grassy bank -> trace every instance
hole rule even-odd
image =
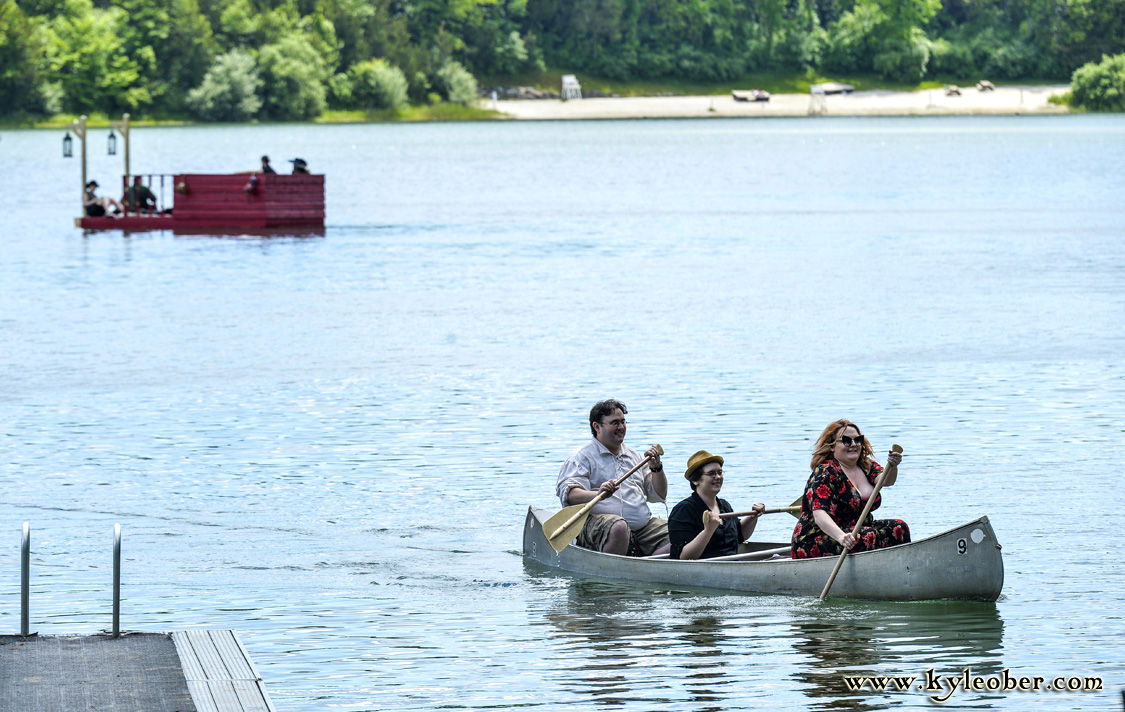
[[[409,106],[399,111],[387,110],[364,111],[360,110],[329,110],[316,119],[312,123],[331,124],[395,122],[472,121],[489,120],[504,118],[501,114],[490,110],[445,103],[421,106]],[[0,128],[11,129],[68,129],[76,117],[72,114],[59,114],[48,118],[36,120],[0,120]],[[132,118],[129,124],[133,127],[181,126],[192,125],[211,125],[188,118],[164,117]],[[120,121],[120,116],[108,116],[103,113],[94,113],[87,116],[87,125],[92,128],[108,128],[111,121]]]
[[[12,119],[0,120],[0,128],[13,129],[69,129],[77,117],[73,114],[58,114],[51,117],[35,120],[20,120]],[[138,119],[130,117],[130,127],[176,126],[193,124],[190,120],[171,118],[144,118]],[[95,113],[87,116],[87,126],[93,128],[109,128],[111,121],[121,121],[121,115],[110,117],[103,113]]]
[[[316,119],[315,123],[329,124],[350,123],[453,121],[474,121],[498,119],[504,118],[502,114],[494,111],[472,107],[444,103],[435,105],[409,106],[399,111],[385,110],[364,111],[360,110],[334,110],[326,112]]]

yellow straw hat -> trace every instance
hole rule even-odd
[[[687,469],[684,475],[685,479],[690,481],[695,471],[704,466],[711,463],[716,462],[721,465],[725,462],[721,456],[712,454],[705,450],[700,450],[693,454],[688,460]]]

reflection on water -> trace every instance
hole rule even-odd
[[[970,666],[976,675],[998,674],[1002,666],[1003,623],[995,603],[960,602],[878,603],[829,601],[824,604],[805,606],[794,618],[791,629],[795,647],[810,663],[794,675],[804,684],[804,694],[816,701],[815,709],[871,710],[884,708],[888,699],[849,690],[843,676],[923,675],[925,669],[935,668],[940,675]],[[912,690],[901,695],[908,696],[918,691]]]
[[[875,710],[897,705],[929,704],[917,688],[930,668],[938,675],[950,676],[970,667],[974,676],[998,675],[1004,667],[1004,623],[996,604],[968,602],[901,603],[832,601],[822,604],[807,600],[741,594],[723,595],[584,578],[558,573],[534,563],[524,564],[530,584],[548,594],[550,605],[530,610],[529,625],[547,627],[552,659],[567,671],[555,678],[560,690],[598,705],[623,706],[635,701],[667,708],[710,710],[729,709],[733,703],[756,705],[775,695],[798,693],[812,710]],[[911,690],[856,691],[846,685],[845,676],[909,675],[918,678]],[[997,695],[958,692],[948,704],[991,707]]]
[[[668,630],[669,635],[683,641],[685,647],[692,650],[692,661],[685,664],[685,685],[689,700],[702,710],[718,710],[723,708],[722,688],[731,681],[726,669],[727,663],[723,654],[724,638],[721,629],[722,619],[712,611],[710,606],[702,606],[686,612],[684,621],[671,623]]]

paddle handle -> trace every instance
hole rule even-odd
[[[888,473],[888,469],[884,469],[876,483],[874,489],[863,510],[861,515],[852,531],[853,536],[857,536],[862,526],[871,510]],[[838,559],[834,568],[826,584],[819,597],[820,602],[824,600],[840,570],[844,560],[849,552],[849,548],[845,548]],[[896,444],[891,448],[896,452],[902,453],[902,448]]]
[[[760,514],[769,514],[785,512],[793,512],[800,511],[800,506],[788,506],[790,507],[771,508],[763,510]],[[754,514],[753,510],[743,512],[733,512],[720,514],[720,519],[725,519],[735,517],[749,516]]]
[[[565,522],[556,529],[548,538],[550,540],[555,538],[580,518],[585,516],[594,506],[608,495],[605,491],[600,491],[597,495],[588,502]],[[614,486],[619,487],[628,477],[647,464],[652,459],[647,455],[636,465],[618,479],[614,480]],[[660,454],[663,454],[663,449],[658,445]]]

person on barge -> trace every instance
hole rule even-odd
[[[650,462],[632,474],[617,487],[613,482],[642,461],[642,456],[635,450],[625,445],[627,407],[617,399],[607,399],[594,404],[589,416],[592,439],[573,453],[563,464],[558,475],[556,492],[563,507],[589,502],[602,491],[608,495],[594,506],[577,539],[578,546],[611,554],[645,556],[667,553],[669,549],[667,522],[652,515],[648,502],[664,502],[667,495],[667,481],[656,445],[645,451]]]
[[[121,217],[123,210],[121,204],[112,197],[97,197],[96,190],[99,186],[96,180],[91,180],[86,184],[83,199],[83,204],[87,217],[102,217],[107,216],[115,218]]]
[[[138,214],[145,211],[150,215],[157,209],[157,200],[151,189],[143,184],[143,180],[141,176],[134,176],[133,184],[127,188],[123,199],[127,212]]]
[[[718,497],[724,481],[724,458],[701,449],[689,458],[684,476],[693,490],[692,494],[674,507],[668,520],[671,559],[703,559],[736,554],[740,543],[750,538],[765,507],[764,503],[754,503],[750,514],[740,520],[733,517],[722,519],[720,515],[734,511],[729,502]]]
[[[856,537],[852,532],[873,491],[877,478],[884,468],[872,459],[872,447],[855,424],[845,418],[829,423],[816,442],[811,463],[812,473],[808,480],[801,501],[801,513],[792,536],[791,557],[795,559],[839,555],[846,549],[858,552],[888,547],[910,542],[909,526],[900,519],[875,519],[870,513]],[[884,488],[893,486],[897,480],[901,452],[888,452]],[[881,493],[872,505],[872,511],[881,505]]]

